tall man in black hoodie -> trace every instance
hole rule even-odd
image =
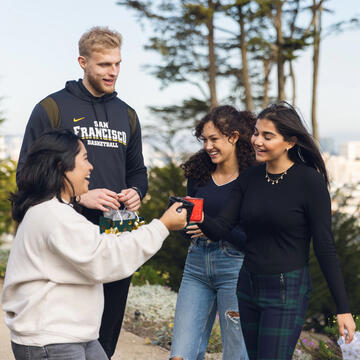
[[[89,192],[81,196],[80,203],[83,207],[83,214],[91,221],[98,224],[99,216],[109,208],[118,209],[122,202],[128,210],[135,211],[140,207],[140,202],[147,190],[147,172],[143,160],[140,124],[135,111],[120,99],[114,90],[120,67],[121,57],[120,50],[122,38],[120,34],[107,28],[95,27],[84,33],[79,42],[79,54],[78,61],[84,72],[84,78],[77,81],[68,81],[64,89],[50,95],[36,105],[27,124],[19,159],[18,172],[24,162],[28,150],[32,142],[43,133],[55,127],[70,129],[84,140],[89,160],[94,166],[90,181]],[[131,278],[104,285],[105,302],[99,340],[110,359],[114,352],[121,328]]]

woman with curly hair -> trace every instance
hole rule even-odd
[[[198,360],[203,359],[217,311],[219,314],[224,360],[248,359],[241,328],[236,292],[237,278],[244,259],[243,251],[245,236],[240,227],[235,227],[232,231],[225,233],[219,241],[214,241],[210,238],[206,238],[197,225],[191,223],[186,229],[186,234],[191,240],[177,302],[170,359]],[[204,198],[204,211],[215,217],[229,199],[230,190],[237,183],[239,174],[254,163],[254,153],[250,143],[250,138],[254,130],[255,119],[250,112],[239,112],[231,106],[221,106],[215,108],[196,125],[195,136],[203,142],[204,148],[192,156],[182,165],[187,179],[187,196]]]

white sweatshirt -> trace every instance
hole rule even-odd
[[[26,213],[19,227],[13,243],[7,267],[2,296],[2,305],[5,312],[5,321],[11,332],[12,342],[25,345],[42,346],[53,343],[85,342],[97,339],[103,310],[103,283],[126,278],[160,249],[169,232],[161,221],[154,219],[151,223],[131,232],[124,233],[120,236],[99,233],[99,228],[77,212],[69,205],[61,203],[55,198],[30,208]]]

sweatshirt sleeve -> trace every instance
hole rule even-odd
[[[42,134],[53,129],[47,114],[44,108],[38,103],[33,110],[28,121],[25,132],[20,152],[17,169],[16,176],[17,177],[20,170],[25,161],[29,149],[34,141]]]
[[[307,206],[306,210],[312,236],[314,251],[326,280],[333,298],[336,304],[338,314],[350,312],[346,291],[339,260],[337,256],[331,226],[331,203],[329,194],[324,180],[321,175],[314,170],[307,183]]]
[[[134,133],[130,137],[130,139],[126,155],[126,181],[128,187],[134,187],[138,188],[141,194],[141,199],[146,195],[148,187],[147,170],[144,164],[142,149],[142,144],[141,129],[138,117],[136,116],[136,125]]]
[[[62,214],[57,224],[51,231],[47,239],[47,244],[50,254],[47,258],[48,264],[47,268],[50,273],[50,279],[58,283],[67,282],[78,284],[103,283],[122,279],[130,276],[143,264],[160,249],[169,232],[160,220],[154,219],[150,224],[144,225],[133,231],[123,233],[119,236],[112,234],[100,234],[98,227],[89,222],[81,215],[72,210],[70,214]],[[68,264],[60,268],[54,264],[62,263]]]

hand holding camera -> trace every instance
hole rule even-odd
[[[187,222],[187,210],[181,207],[183,206],[182,202],[174,202],[164,213],[159,220],[163,222],[163,223],[168,229],[169,230],[180,230],[182,229],[186,226]]]

